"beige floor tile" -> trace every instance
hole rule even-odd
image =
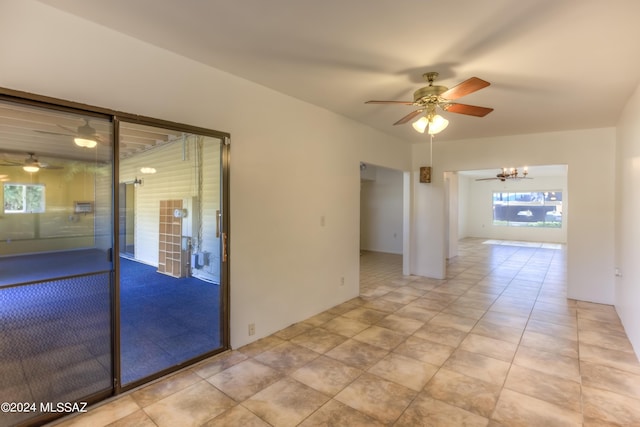
[[[166,378],[137,390],[132,393],[131,396],[141,407],[145,407],[162,399],[176,392],[194,384],[202,380],[202,378],[191,371],[184,371]]]
[[[469,318],[477,321],[479,319],[483,317],[486,311],[483,309],[478,309],[470,307],[466,305],[459,305],[459,299],[453,303],[443,309],[442,313],[451,314],[451,315],[460,316],[465,318]]]
[[[351,337],[359,333],[370,326],[370,324],[362,322],[342,316],[340,316],[333,319],[322,325],[322,328],[334,333],[342,335],[346,337]]]
[[[255,356],[263,352],[284,342],[284,340],[274,335],[270,335],[270,336],[260,339],[254,342],[244,346],[237,350],[249,357]]]
[[[296,336],[312,328],[313,326],[305,322],[300,322],[292,325],[275,333],[274,335],[284,340],[290,340]]]
[[[640,364],[635,354],[623,351],[605,348],[598,345],[593,345],[579,342],[580,360],[597,364],[608,366],[633,373],[633,374],[640,375]]]
[[[471,333],[497,339],[515,344],[519,343],[522,337],[523,331],[522,329],[494,323],[481,319],[474,327],[471,331]]]
[[[405,304],[398,302],[390,300],[384,299],[385,296],[391,294],[390,293],[384,294],[378,298],[369,301],[361,307],[365,309],[370,309],[383,312],[387,314],[393,313],[404,306]]]
[[[248,358],[247,354],[237,351],[229,351],[201,362],[191,368],[192,371],[202,378],[207,378],[220,372]]]
[[[427,310],[434,311],[438,313],[443,309],[447,307],[452,301],[444,301],[435,299],[427,298],[430,294],[426,294],[425,296],[417,299],[412,302],[411,305],[417,307]]]
[[[386,294],[380,298],[384,300],[400,304],[398,308],[411,302],[418,298],[418,295],[413,295],[409,293],[405,293],[397,291],[393,291]]]
[[[153,421],[143,410],[140,410],[135,412],[108,425],[107,427],[158,427]]]
[[[516,365],[512,365],[506,380],[504,387],[511,390],[533,397],[540,399],[575,412],[581,412],[581,388],[580,383],[551,375],[545,374],[539,371]]]
[[[429,321],[432,318],[438,314],[438,311],[430,310],[420,307],[411,303],[398,310],[393,314],[396,316],[417,320],[424,323]]]
[[[444,364],[443,367],[474,378],[494,384],[502,385],[507,375],[510,365],[510,363],[483,355],[458,349],[451,356]]]
[[[140,410],[140,407],[130,395],[126,395],[112,401],[105,403],[93,408],[89,411],[76,416],[70,417],[55,425],[65,427],[78,427],[89,426],[102,427],[122,419]]]
[[[388,316],[378,322],[377,326],[392,330],[398,333],[406,335],[410,335],[425,324],[425,321],[423,321],[406,317],[400,316],[396,313]]]
[[[286,373],[290,373],[319,356],[319,354],[305,347],[289,342],[285,342],[264,352],[254,357],[255,360],[281,372]]]
[[[587,387],[602,389],[633,398],[638,399],[640,405],[640,376],[632,373],[603,365],[599,365],[581,361],[580,365],[582,378],[582,384]]]
[[[329,397],[291,378],[284,378],[264,389],[242,403],[242,405],[258,416],[274,426],[296,426],[308,416],[327,402]]]
[[[507,389],[503,389],[493,414],[491,418],[505,425],[516,427],[543,426],[582,426],[583,417],[581,413],[572,411],[532,397]]]
[[[236,426],[249,427],[270,427],[272,426],[247,409],[240,405],[237,405],[218,416],[203,424],[202,427],[223,427],[227,426],[232,427]]]
[[[576,340],[572,340],[544,333],[535,332],[527,329],[524,333],[520,344],[526,346],[565,356],[577,359],[578,357],[578,344]]]
[[[388,351],[392,350],[400,344],[406,337],[406,335],[375,325],[366,329],[353,337],[354,340],[370,344]]]
[[[577,382],[580,382],[579,363],[577,359],[561,355],[530,347],[520,346],[517,351],[513,363],[516,365],[533,369],[551,375]]]
[[[336,317],[337,316],[333,314],[326,311],[325,311],[305,320],[305,323],[309,324],[316,327],[320,326],[326,323]]]
[[[607,334],[614,335],[626,338],[626,333],[621,323],[602,322],[595,320],[587,319],[583,317],[579,317],[577,321],[578,330],[580,331],[584,330],[591,331],[599,331]]]
[[[343,343],[326,353],[326,355],[354,367],[361,369],[366,369],[381,360],[388,352],[388,351],[376,346],[366,343],[358,341],[353,339],[349,339]]]
[[[367,427],[382,427],[386,425],[354,409],[347,405],[332,399],[301,423],[299,427],[326,427],[330,426]]]
[[[371,374],[365,373],[343,390],[335,396],[335,399],[383,423],[389,424],[397,419],[412,401],[416,393],[409,389]]]
[[[581,301],[578,302],[577,311],[578,317],[581,318],[604,322],[609,322],[618,325],[620,324],[620,320],[614,308],[610,306],[599,304],[589,304]]]
[[[348,365],[344,363],[326,356],[321,356],[292,373],[291,377],[304,384],[319,391],[331,396],[336,394],[364,372],[362,370]]]
[[[525,328],[529,319],[527,316],[525,316],[509,313],[505,313],[494,311],[489,310],[481,320],[487,321],[494,324],[505,326],[523,331]]]
[[[388,313],[383,311],[368,308],[364,307],[359,307],[344,313],[343,316],[350,319],[356,320],[363,323],[371,325],[376,323],[388,315]]]
[[[394,425],[394,427],[452,427],[456,426],[475,427],[483,427],[488,426],[489,420],[486,418],[463,409],[432,398],[425,393],[421,393],[411,404]]]
[[[439,370],[429,383],[424,387],[424,392],[431,397],[438,400],[466,410],[488,418],[492,414],[500,393],[501,385],[490,383],[471,377],[444,368]]]
[[[594,420],[600,420],[622,426],[635,426],[640,425],[640,401],[632,398],[608,391],[584,386],[583,389],[583,406],[584,416]]]
[[[576,316],[569,316],[562,314],[547,312],[546,311],[534,310],[531,314],[531,320],[537,320],[552,323],[565,326],[576,327],[578,321]]]
[[[307,331],[291,339],[292,343],[305,347],[317,353],[323,354],[328,351],[347,340],[348,338],[342,335],[330,332],[325,329],[317,327]]]
[[[466,239],[459,242],[459,256],[448,260],[446,280],[402,276],[402,256],[363,251],[360,273],[361,295],[237,350],[225,352],[147,386],[122,395],[79,416],[64,419],[57,425],[123,426],[184,425],[264,427],[268,425],[337,426],[488,426],[492,427],[578,425],[589,427],[640,425],[640,364],[612,306],[566,299],[565,249],[501,241],[484,244],[484,239]]]
[[[162,427],[173,427],[179,425],[185,427],[198,426],[222,413],[236,405],[234,401],[206,381],[202,381],[180,391],[150,405],[144,409],[157,426]]]
[[[454,347],[457,347],[464,339],[466,337],[467,333],[456,328],[441,325],[429,322],[415,332],[414,336],[438,343]]]
[[[527,324],[526,331],[534,332],[549,335],[556,337],[574,341],[578,341],[578,331],[577,327],[568,326],[551,323],[538,320],[530,320]]]
[[[282,374],[276,370],[252,359],[239,363],[207,379],[213,385],[235,400],[239,402],[244,400],[281,378]]]
[[[432,341],[426,340],[416,336],[412,336],[408,338],[394,350],[394,352],[411,358],[437,366],[442,366],[455,350],[455,347],[437,343]]]
[[[472,333],[469,333],[458,348],[470,352],[477,353],[508,362],[512,361],[518,344]]]
[[[398,354],[391,353],[367,370],[368,372],[395,383],[415,391],[420,391],[436,372],[438,367],[415,359]]]
[[[579,337],[581,343],[589,344],[607,348],[613,350],[630,353],[634,353],[633,349],[627,337],[611,334],[605,331],[597,331],[584,329],[579,331]]]

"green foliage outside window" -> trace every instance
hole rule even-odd
[[[4,184],[4,213],[41,213],[45,211],[45,186],[40,184]]]

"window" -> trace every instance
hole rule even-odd
[[[41,184],[4,184],[4,213],[41,213],[45,211],[45,186]]]
[[[497,192],[493,193],[493,225],[504,226],[531,227],[561,228],[562,224],[562,191],[535,191],[533,192]]]

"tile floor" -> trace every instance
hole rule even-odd
[[[565,297],[565,253],[563,247],[518,246],[468,238],[460,243],[460,255],[448,263],[446,281],[402,276],[400,256],[364,252],[361,270],[361,296],[239,349],[222,354],[152,384],[113,399],[80,416],[61,421],[60,426],[416,426],[623,426],[640,425],[640,366],[613,307],[570,300]]]

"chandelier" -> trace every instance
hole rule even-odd
[[[508,169],[506,168],[502,168],[501,172],[495,176],[502,181],[506,181],[508,179],[523,179],[527,177],[528,173],[528,168],[525,166],[521,175],[520,176],[519,172],[517,168],[512,168]]]

